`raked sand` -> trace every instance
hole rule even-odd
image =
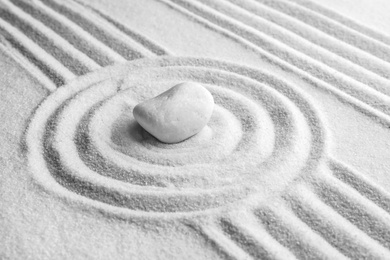
[[[368,2],[289,0],[169,0],[119,1],[1,0],[0,5],[0,122],[0,259],[365,259],[386,259],[390,254],[390,130],[390,31],[384,26],[390,5],[381,2],[367,8]],[[137,104],[161,93],[179,82],[199,82],[213,95],[215,106],[210,121],[202,131],[193,137],[177,144],[162,144],[136,123],[132,111]]]

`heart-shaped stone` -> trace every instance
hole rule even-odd
[[[167,143],[175,143],[180,142],[196,134],[202,130],[208,122],[212,114],[214,106],[214,100],[212,95],[207,89],[198,83],[187,82],[176,85],[168,90],[153,98],[145,101],[134,107],[133,114],[137,122],[148,132],[162,142]]]

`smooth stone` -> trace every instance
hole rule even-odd
[[[153,98],[145,101],[135,106],[133,112],[134,117],[139,124],[149,133],[162,142],[167,143],[178,143],[200,132],[207,124],[212,114],[214,106],[214,100],[212,95],[206,88],[199,84],[190,82],[184,82],[176,85],[168,90]]]

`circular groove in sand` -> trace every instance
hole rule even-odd
[[[282,190],[289,181],[304,171],[314,170],[322,156],[324,148],[324,131],[315,111],[295,88],[274,77],[257,70],[222,62],[204,59],[178,58],[142,59],[113,67],[80,78],[68,86],[57,91],[45,100],[37,110],[29,126],[27,134],[28,156],[35,178],[47,189],[64,198],[113,213],[136,215],[153,214],[175,214],[196,213],[219,209],[223,206],[254,197],[264,199]],[[196,81],[206,86],[215,97],[216,107],[211,122],[200,134],[181,143],[173,145],[159,143],[134,122],[131,111],[135,104],[142,100],[154,96],[180,81]]]

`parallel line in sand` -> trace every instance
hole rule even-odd
[[[263,224],[269,233],[281,244],[288,248],[300,259],[308,258],[313,259],[349,259],[339,252],[336,248],[331,245],[322,237],[296,216],[293,213],[282,201],[277,203],[273,203],[268,206],[263,206],[260,208],[254,210],[254,213]]]
[[[353,91],[356,91],[355,86],[349,87],[347,93],[343,87],[343,90],[328,83],[319,78],[307,73],[306,71],[300,69],[284,60],[266,52],[258,46],[237,35],[236,34],[213,23],[200,16],[196,15],[179,5],[174,3],[170,0],[155,0],[162,3],[188,17],[194,21],[211,30],[222,35],[247,48],[252,50],[271,64],[280,68],[284,71],[296,74],[303,80],[310,84],[314,87],[323,91],[326,93],[330,93],[342,102],[352,106],[356,110],[364,115],[386,127],[390,127],[390,117],[379,109],[376,104],[377,100],[374,99],[372,102],[368,102],[357,95],[353,95]],[[370,87],[368,91],[373,91]]]
[[[250,255],[237,245],[220,230],[216,225],[212,224],[203,225],[196,227],[190,226],[193,228],[203,236],[207,241],[211,242],[218,252],[223,254],[226,258],[234,260],[245,260],[254,259]]]
[[[189,10],[195,15],[205,18],[218,26],[233,32],[237,36],[248,41],[258,47],[279,58],[283,59],[289,63],[311,74],[316,77],[326,81],[336,86],[343,91],[360,99],[386,114],[390,115],[390,97],[373,89],[338,71],[295,50],[281,42],[273,39],[269,36],[245,25],[203,4],[186,0],[169,0],[172,2],[183,6]]]
[[[372,238],[367,234],[354,225],[338,213],[331,207],[324,203],[308,185],[308,183],[297,183],[284,197],[285,201],[290,205],[295,215],[297,215],[301,220],[318,233],[333,246],[345,255],[351,258],[361,258],[382,259],[389,255],[390,251],[384,247],[377,241]]]
[[[380,186],[365,176],[347,166],[341,162],[332,157],[328,163],[333,175],[342,182],[348,185],[354,189],[381,208],[387,212],[387,214],[390,214],[390,193]]]
[[[8,40],[13,47],[17,49],[28,59],[33,63],[49,78],[53,81],[56,86],[60,86],[68,82],[77,76],[69,70],[61,63],[56,59],[31,40],[23,33],[4,20],[0,19],[0,28],[4,37]]]
[[[359,32],[357,32],[321,14],[289,1],[281,0],[251,0],[264,4],[277,11],[285,14],[297,21],[299,21],[313,28],[318,32],[324,33],[342,42],[346,43],[372,55],[383,61],[390,62],[389,52],[390,54],[390,46]]]
[[[13,33],[5,33],[8,39],[2,42],[5,47],[15,59],[19,63],[29,60],[29,65],[24,66],[27,70],[30,69],[38,68],[42,71],[43,75],[35,70],[35,77],[50,90],[53,91],[53,84],[57,87],[65,84],[70,80],[66,80],[60,75],[55,76],[62,73],[55,73],[56,69],[52,66],[47,66],[53,59],[57,59],[63,65],[58,67],[64,74],[70,74],[61,69],[68,66],[67,70],[72,70],[71,74],[83,75],[87,72],[115,62],[123,62],[127,59],[105,44],[65,16],[48,6],[36,0],[31,3],[18,0],[3,0],[4,5],[6,5],[5,16],[0,18],[18,18],[16,19],[8,19],[12,26],[17,21],[17,25],[31,28],[24,35],[30,38],[30,42],[36,41],[33,49],[28,44],[24,44],[14,37]],[[143,49],[142,53],[153,56],[152,51],[164,55],[168,53],[157,45],[149,41],[141,35],[123,26],[121,29],[127,34],[122,36],[122,41],[129,42],[129,37],[135,37],[140,43],[146,45],[136,47]],[[75,77],[75,75],[64,77],[70,79]],[[86,7],[80,6],[81,10],[85,11]],[[107,19],[106,23],[114,23],[114,20],[108,21]],[[50,56],[51,60],[44,60]],[[153,49],[151,52],[145,48]],[[103,20],[110,17],[102,17]],[[114,26],[120,27],[119,23]],[[94,11],[86,10],[90,13]],[[54,83],[47,83],[51,81]]]
[[[84,53],[101,66],[106,66],[116,62],[122,62],[126,61],[123,57],[98,40],[89,33],[73,22],[66,17],[46,6],[39,1],[35,1],[32,3],[21,0],[14,0],[13,3],[35,18],[45,24],[75,47]]]
[[[101,67],[83,53],[76,49],[70,44],[45,25],[31,17],[31,16],[12,4],[6,0],[2,0],[4,6],[5,4],[6,9],[2,8],[0,9],[1,13],[1,17],[20,29],[31,39],[38,44],[70,70],[77,75],[81,75]]]
[[[297,259],[295,255],[287,248],[282,245],[273,237],[265,229],[257,220],[252,213],[248,212],[244,216],[243,212],[237,216],[223,217],[220,221],[220,227],[225,234],[229,236],[232,241],[249,254],[256,259]]]
[[[76,2],[72,1],[67,2],[66,5],[62,2],[54,0],[40,0],[44,5],[65,16],[77,24],[82,28],[126,59],[131,60],[144,57],[153,57],[155,54],[119,30],[107,21],[92,12]],[[84,11],[81,15],[80,10]]]
[[[92,7],[85,4],[76,0],[79,4],[84,6],[94,12],[113,25],[119,30],[141,44],[155,54],[160,56],[163,55],[172,55],[172,53],[165,48],[162,47],[142,35],[134,30],[124,25],[113,18]]]
[[[354,20],[339,14],[312,1],[302,0],[289,0],[305,8],[327,17],[331,19],[335,22],[336,21],[343,26],[345,26],[355,31],[368,36],[374,39],[387,45],[390,45],[390,36],[386,34],[386,35],[381,32],[377,31],[374,29],[366,26]]]
[[[244,23],[248,26],[262,32],[304,54],[361,82],[389,96],[390,94],[390,81],[384,77],[377,74],[369,68],[375,63],[376,57],[355,47],[351,46],[336,39],[296,19],[265,5],[253,1],[243,0],[197,0],[204,3],[218,11],[223,13]],[[381,60],[378,66],[382,71],[387,65],[388,69],[383,72],[387,76],[390,69],[390,64]],[[388,54],[390,54],[390,48],[388,48]]]
[[[323,201],[346,219],[384,246],[390,249],[390,216],[387,212],[365,197],[352,187],[346,184],[327,172],[327,173],[316,175],[316,178],[311,181],[313,189],[316,193]]]
[[[30,61],[26,56],[26,52],[22,53],[19,49],[13,47],[12,43],[7,40],[4,36],[0,34],[0,50],[4,52],[9,54],[20,66],[30,73],[32,77],[33,77],[45,88],[50,91],[54,91],[57,87],[53,80],[44,73],[35,63]]]

